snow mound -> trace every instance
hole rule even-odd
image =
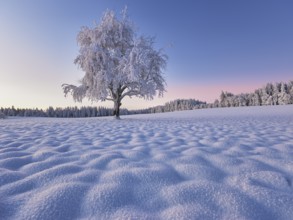
[[[252,107],[199,110],[150,115],[125,116],[122,121],[108,118],[68,119],[36,118],[12,118],[1,121],[0,132],[0,219],[155,219],[292,219],[293,213],[293,106]]]

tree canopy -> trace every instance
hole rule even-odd
[[[77,41],[80,48],[79,53],[74,62],[86,73],[78,86],[66,84],[62,85],[65,95],[71,94],[74,100],[80,102],[86,97],[92,101],[101,101],[110,100],[114,102],[114,115],[119,119],[119,111],[122,99],[127,96],[136,96],[146,99],[153,99],[156,95],[163,96],[166,83],[163,74],[167,61],[167,55],[161,50],[156,50],[154,46],[154,37],[139,36],[135,31],[134,26],[128,18],[126,8],[123,12],[120,20],[113,11],[107,10],[104,14],[99,24],[95,24],[92,28],[86,27],[82,27],[77,37]]]

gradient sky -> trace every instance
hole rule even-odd
[[[122,107],[134,109],[157,105],[176,98],[193,98],[205,101],[211,102],[218,98],[221,90],[237,93],[244,92],[251,92],[269,82],[276,82],[293,80],[293,0],[287,0],[138,0],[44,0],[0,0],[0,107],[8,107],[13,105],[17,107],[39,108],[72,106],[79,105],[73,102],[71,97],[64,98],[61,87],[62,83],[78,84],[84,73],[72,63],[78,52],[76,36],[82,26],[93,26],[94,21],[99,21],[103,13],[107,8],[119,12],[127,5],[130,18],[135,24],[139,33],[156,37],[156,48],[164,48],[169,57],[167,69],[165,75],[168,86],[164,98],[146,101],[135,98],[124,100]],[[112,106],[112,103],[99,102],[92,105]],[[90,105],[91,103],[84,101],[81,105]]]

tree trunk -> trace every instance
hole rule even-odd
[[[120,119],[120,110],[121,102],[118,98],[118,100],[114,100],[114,110],[113,115],[114,115],[116,119]]]

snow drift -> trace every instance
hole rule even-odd
[[[123,120],[114,120],[110,118],[64,119],[40,118],[12,118],[0,121],[0,219],[182,219],[292,219],[293,213],[293,105],[286,106],[251,107],[218,109],[210,109],[149,115],[125,116]]]

